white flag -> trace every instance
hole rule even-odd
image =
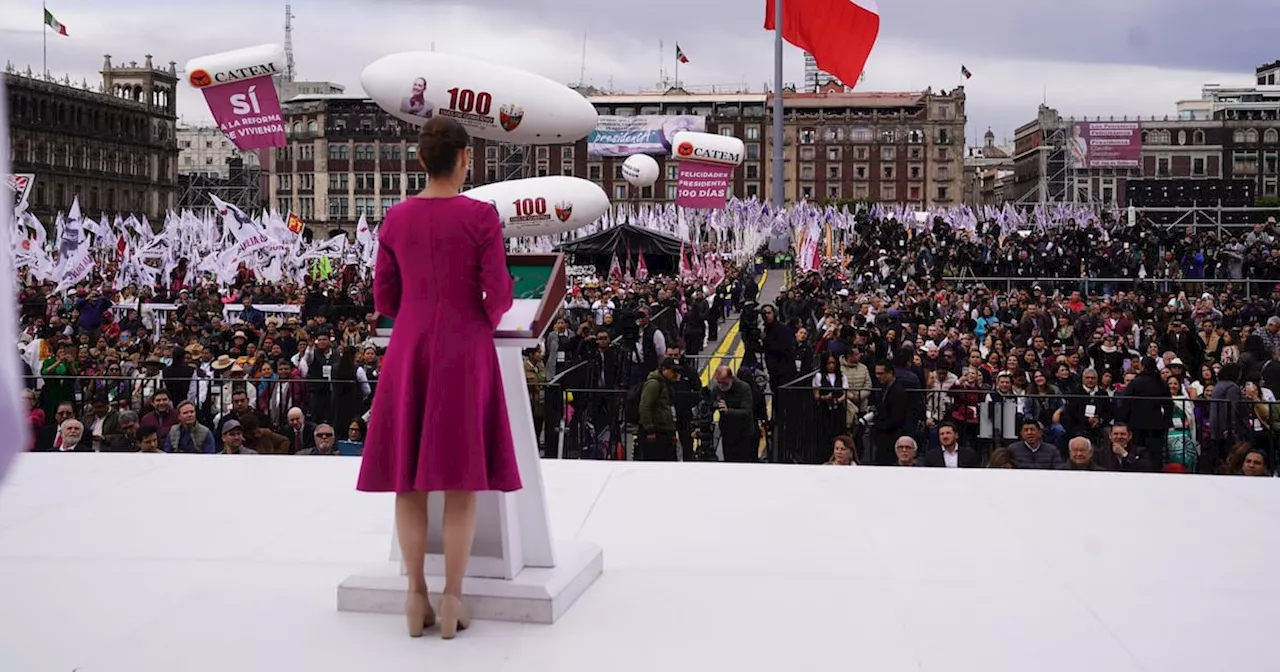
[[[0,481],[2,481],[14,456],[27,447],[29,425],[24,421],[21,397],[22,382],[17,357],[11,356],[0,357],[0,435],[6,439],[0,442]],[[16,342],[19,336],[16,322],[17,308],[14,301],[14,292],[11,287],[6,291],[0,291],[0,340]],[[12,222],[13,210],[8,207],[0,207],[0,250],[12,250]],[[8,124],[0,124],[0,180],[7,181],[9,173],[8,157],[9,153]],[[15,278],[11,254],[0,254],[0,277]],[[0,78],[0,119],[7,119],[5,84],[4,78]]]

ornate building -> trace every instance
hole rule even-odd
[[[850,93],[833,83],[819,93],[785,93],[786,199],[820,201],[851,199],[944,206],[962,202],[965,123],[964,88],[941,92],[883,93]],[[302,94],[284,104],[289,143],[266,162],[270,203],[281,213],[293,211],[318,229],[350,229],[361,216],[377,222],[394,205],[427,184],[416,158],[416,128],[399,121],[362,96]],[[761,93],[694,93],[673,89],[652,94],[588,96],[601,115],[689,115],[705,117],[707,131],[743,138],[746,148],[745,162],[736,170],[732,185],[735,196],[768,198],[771,191],[771,96]],[[473,140],[474,162],[467,180],[468,187],[509,179],[551,175],[579,176],[599,184],[614,201],[674,201],[677,165],[658,155],[660,178],[653,187],[634,190],[621,178],[622,158],[591,159],[587,154],[585,139],[572,145],[523,146]]]
[[[91,91],[87,81],[78,87],[67,80],[57,82],[16,72],[10,64],[5,73],[11,136],[12,172],[35,175],[28,201],[31,211],[47,223],[59,211],[67,211],[78,196],[84,214],[94,216],[103,213],[138,213],[156,219],[176,205],[177,192],[176,87],[178,82],[176,64],[170,61],[167,68],[156,68],[148,54],[144,63],[113,65],[110,56],[105,57],[100,91]]]

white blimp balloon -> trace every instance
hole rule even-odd
[[[742,140],[734,137],[700,132],[683,131],[675,134],[671,140],[673,156],[677,159],[736,166],[744,162],[745,146]]]
[[[651,187],[656,183],[660,173],[660,168],[657,162],[653,157],[643,154],[634,154],[625,160],[621,169],[623,177],[630,185],[640,188]]]
[[[403,52],[384,57],[367,66],[362,75],[363,90],[384,110],[407,123],[420,125],[434,116],[448,117],[459,121],[473,137],[522,144],[554,144],[576,142],[591,133],[597,125],[597,111],[584,96],[562,84],[532,73],[462,57],[433,52]]]
[[[604,215],[610,206],[608,196],[600,186],[588,180],[566,176],[548,176],[493,183],[466,191],[462,194],[473,199],[491,203],[497,210],[503,225],[505,238],[553,235],[577,229],[592,223]]]
[[[283,48],[276,44],[266,44],[252,47],[194,58],[188,61],[185,68],[188,82],[192,87],[200,89],[258,77],[282,74],[285,70],[287,58]]]

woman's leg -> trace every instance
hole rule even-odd
[[[398,493],[396,497],[395,517],[399,544],[408,578],[410,594],[427,594],[425,575],[425,558],[427,551],[428,519],[428,494],[424,491],[423,492]]]
[[[446,580],[444,594],[462,598],[462,585],[474,538],[476,525],[476,493],[464,491],[447,491],[445,495],[445,503],[443,523],[443,539],[444,543]]]

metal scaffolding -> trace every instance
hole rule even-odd
[[[224,179],[198,174],[183,174],[178,177],[183,190],[178,203],[178,208],[200,212],[212,208],[212,195],[249,213],[264,207],[261,194],[263,174],[261,167],[256,165],[247,165],[241,157],[228,158],[228,177]]]

